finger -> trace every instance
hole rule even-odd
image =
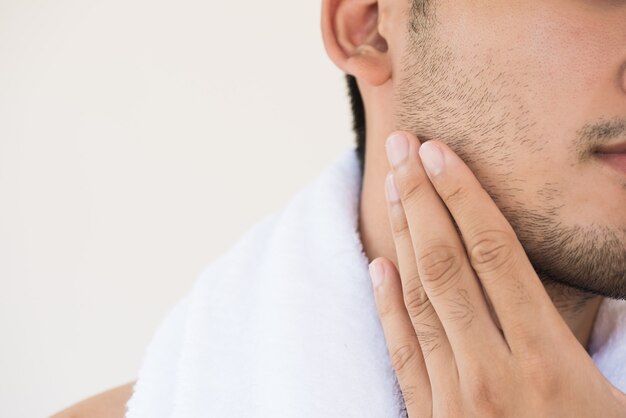
[[[546,321],[562,321],[537,275],[513,229],[499,209],[468,167],[451,149],[441,142],[430,141],[421,147],[420,154],[424,164],[429,168],[428,175],[437,192],[450,212],[461,231],[470,263],[490,299],[503,330],[507,342],[513,352],[518,348],[526,350],[529,344],[536,344],[541,341],[549,341],[546,331],[561,328],[555,324],[540,327],[536,324],[546,324]]]
[[[491,361],[497,353],[508,353],[508,349],[501,335],[491,317],[479,283],[468,261],[461,239],[445,206],[437,194],[423,168],[418,153],[420,143],[413,135],[397,132],[388,139],[389,160],[393,167],[393,177],[406,215],[418,271],[425,290],[445,330],[455,356],[460,372],[467,371],[467,368],[486,367],[486,363]],[[408,148],[403,159],[394,154],[394,150],[399,150],[403,143]]]
[[[452,349],[444,328],[423,287],[419,275],[406,215],[392,182],[394,178],[387,176],[385,184],[388,208],[388,215],[396,250],[403,302],[408,313],[414,332],[417,336],[422,350],[433,390],[438,394],[458,386],[458,372]]]
[[[375,299],[391,361],[395,371],[403,396],[409,417],[431,416],[432,406],[432,397],[429,379],[421,347],[403,301],[401,284],[395,266],[385,258],[378,258],[370,263],[370,273],[374,287]]]

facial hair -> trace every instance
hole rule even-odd
[[[403,59],[402,76],[398,83],[394,100],[397,129],[413,132],[422,142],[435,138],[447,144],[470,168],[512,226],[537,274],[547,287],[555,288],[559,286],[579,294],[582,301],[595,295],[626,300],[626,226],[614,227],[599,224],[567,225],[562,222],[561,210],[564,206],[563,191],[559,184],[548,179],[537,192],[537,199],[531,206],[520,198],[528,182],[510,169],[515,160],[513,143],[540,162],[545,139],[531,134],[536,126],[524,98],[515,93],[529,88],[502,69],[497,69],[490,61],[471,62],[460,60],[449,46],[438,40],[432,30],[435,20],[432,16],[414,18],[410,26],[410,45]],[[592,156],[594,146],[626,133],[626,120],[604,119],[582,126],[567,151],[572,161],[582,164]]]

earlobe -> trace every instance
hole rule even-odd
[[[378,0],[323,0],[322,15],[322,32],[327,53],[333,62],[343,71],[372,86],[378,86],[384,84],[391,76],[391,61],[389,57],[387,41],[379,31],[380,22],[379,5]]]

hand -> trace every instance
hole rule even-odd
[[[562,318],[547,293],[509,223],[467,166],[449,147],[439,141],[429,141],[422,145],[412,134],[396,132],[399,143],[388,155],[393,168],[387,179],[388,212],[399,265],[399,272],[390,260],[380,257],[370,263],[376,302],[389,352],[410,417],[626,417],[626,397],[603,376]],[[488,296],[500,326],[494,321],[483,291]],[[376,268],[381,268],[382,280],[377,283]],[[408,142],[402,153],[402,137]],[[453,224],[457,223],[461,236]]]

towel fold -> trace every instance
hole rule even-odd
[[[358,213],[362,178],[354,149],[348,149],[313,181],[300,190],[284,208],[271,214],[256,224],[226,253],[214,261],[201,273],[189,292],[170,309],[147,348],[127,411],[127,418],[264,417],[327,417],[389,418],[406,416],[403,399],[390,359],[375,303],[365,255],[358,231]],[[605,299],[600,307],[590,341],[590,350],[593,360],[608,379],[622,391],[626,391],[626,302]]]

